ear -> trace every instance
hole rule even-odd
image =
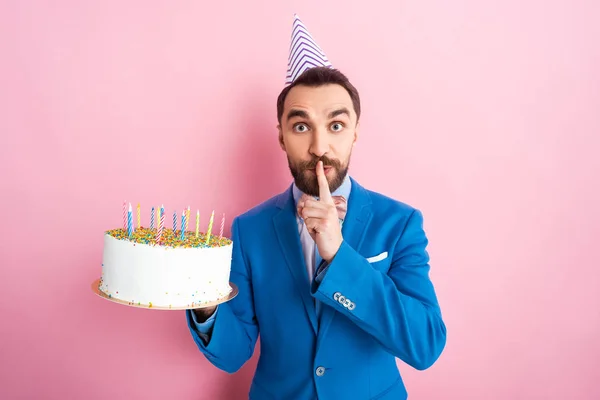
[[[280,146],[283,151],[285,151],[285,145],[284,141],[283,136],[281,125],[277,125],[278,135],[278,141]]]
[[[354,136],[352,144],[354,146],[356,143],[358,139],[360,128],[360,122],[357,122],[355,129]]]

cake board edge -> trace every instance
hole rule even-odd
[[[239,291],[237,287],[233,282],[228,282],[232,290],[231,290],[228,295],[218,300],[210,302],[206,302],[201,304],[195,304],[187,306],[179,306],[175,307],[167,306],[158,306],[151,304],[136,303],[114,298],[101,291],[99,287],[101,278],[98,278],[92,282],[91,288],[94,293],[100,297],[111,302],[132,307],[153,310],[178,310],[199,309],[211,307],[227,302],[236,297]]]

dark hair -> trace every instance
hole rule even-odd
[[[312,87],[316,87],[328,84],[338,84],[345,88],[349,94],[352,101],[354,110],[357,116],[357,122],[360,117],[360,101],[359,94],[357,90],[343,73],[336,69],[328,67],[314,67],[306,70],[293,82],[282,90],[277,99],[277,118],[279,123],[281,123],[285,100],[289,92],[293,87],[301,85]]]

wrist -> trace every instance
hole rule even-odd
[[[335,247],[334,251],[328,256],[327,257],[323,257],[323,260],[327,262],[329,264],[332,262],[340,248],[343,241],[343,239],[340,239],[338,244]]]

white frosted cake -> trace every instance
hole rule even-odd
[[[166,229],[157,234],[157,229],[140,227],[134,229],[130,227],[123,229],[116,229],[105,232],[103,253],[102,274],[99,285],[99,290],[109,297],[140,306],[167,308],[189,308],[222,299],[229,295],[231,288],[229,283],[233,241],[223,236],[212,236],[205,234],[184,231],[183,237],[180,230]]]

